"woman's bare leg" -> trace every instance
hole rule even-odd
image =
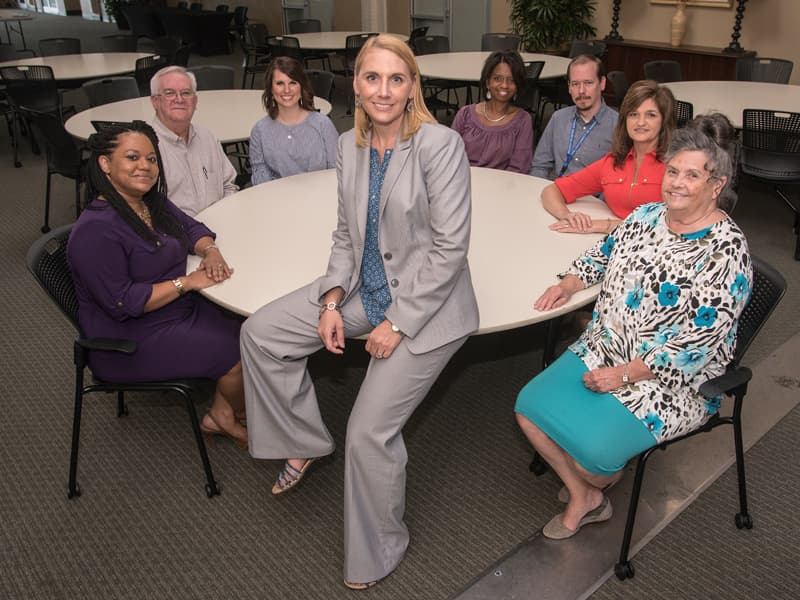
[[[243,379],[241,362],[237,362],[227,373],[218,379],[213,400],[209,413],[215,424],[221,428],[227,433],[236,437],[246,437],[248,431],[237,421],[237,414],[244,414],[244,400]]]

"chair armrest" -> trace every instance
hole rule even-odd
[[[135,352],[137,347],[136,342],[130,340],[106,338],[79,338],[76,342],[79,346],[87,350],[97,350],[121,352],[127,354],[131,354]]]
[[[746,367],[739,366],[726,372],[722,375],[704,382],[699,389],[700,393],[707,398],[712,398],[717,397],[749,382],[752,377],[752,371]]]

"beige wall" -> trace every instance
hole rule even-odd
[[[800,2],[796,0],[757,0],[746,5],[739,44],[747,50],[757,51],[760,56],[785,58],[795,63],[791,83],[800,85],[800,43],[798,39],[797,24],[800,20]],[[620,15],[619,31],[625,39],[668,42],[670,35],[670,20],[675,8],[669,5],[653,5],[647,0],[622,0]],[[725,48],[730,42],[736,8],[713,8],[689,6],[687,10],[688,20],[686,36],[684,40],[685,44]],[[596,0],[595,24],[599,38],[604,37],[610,30],[613,0]],[[503,23],[508,23],[509,9],[506,0],[493,0],[492,26],[494,31],[503,31]]]

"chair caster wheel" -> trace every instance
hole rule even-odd
[[[746,528],[747,529],[752,529],[753,525],[752,517],[748,514],[737,513],[735,516],[735,523],[737,528],[740,529]]]
[[[74,497],[80,497],[81,493],[80,487],[78,483],[76,481],[74,488],[69,488],[68,486],[68,499],[72,499]]]
[[[205,488],[206,494],[209,499],[213,498],[216,495],[220,495],[222,490],[222,484],[214,481],[214,485],[206,483]]]
[[[629,561],[622,563],[618,563],[614,566],[614,570],[616,575],[619,579],[623,581],[628,578],[633,578],[635,574],[635,570],[633,564]]]
[[[48,233],[51,229],[48,225],[44,225],[40,228],[42,233]]]
[[[538,453],[537,453],[532,460],[529,466],[529,470],[534,473],[537,477],[542,475],[546,473],[549,469],[549,465],[544,461]]]

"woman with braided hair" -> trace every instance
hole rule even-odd
[[[239,322],[224,315],[219,309],[192,292],[223,282],[233,273],[214,242],[216,235],[201,223],[188,216],[167,199],[157,138],[152,128],[142,121],[109,125],[89,138],[90,154],[84,210],[71,231],[67,252],[79,304],[78,320],[83,333],[91,337],[122,338],[137,342],[134,354],[122,356],[115,352],[93,351],[88,359],[93,373],[102,380],[131,382],[183,378],[210,378],[218,380],[212,405],[200,424],[205,435],[226,435],[242,448],[247,447],[247,431],[240,421],[244,407],[239,345]],[[203,257],[197,270],[186,276],[187,256],[191,252]]]

